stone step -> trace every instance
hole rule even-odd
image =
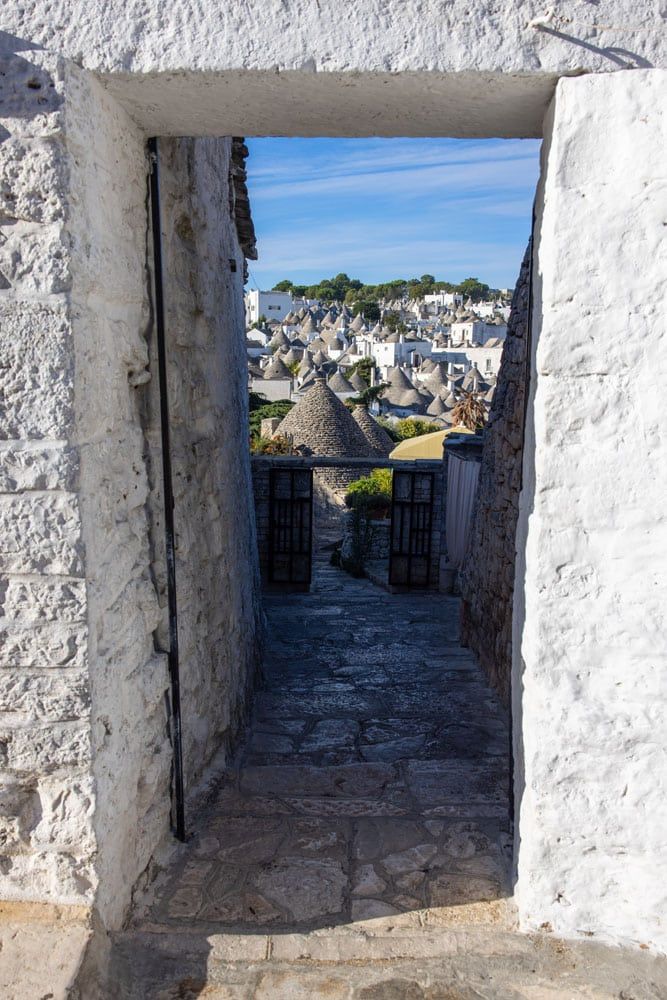
[[[502,927],[461,925],[430,930],[423,927],[418,937],[409,933],[363,933],[347,928],[311,934],[259,935],[213,934],[146,928],[114,936],[107,994],[117,1000],[255,1000],[475,1000],[482,997],[495,1000],[617,1000],[618,996],[657,1000],[665,995],[665,963],[657,956],[610,947],[592,941],[566,942],[547,935],[522,935]]]

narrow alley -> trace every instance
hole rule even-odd
[[[438,595],[393,595],[318,561],[310,595],[268,596],[265,604],[269,621],[265,688],[257,694],[247,745],[152,915],[167,923],[202,922],[273,931],[301,930],[409,914],[414,922],[427,922],[443,908],[507,897],[508,735],[503,713],[470,654],[456,644],[458,601]]]
[[[170,862],[136,908],[131,926],[115,938],[112,962],[116,993],[123,1000],[288,1000],[319,997],[373,1000],[498,1000],[543,997],[616,997],[618,982],[643,982],[647,955],[633,960],[589,942],[577,944],[518,934],[511,895],[508,808],[508,730],[505,715],[471,654],[457,643],[459,601],[431,593],[390,595],[366,580],[356,580],[328,564],[326,551],[319,551],[310,594],[265,595],[268,622],[264,688],[257,692],[246,740],[187,844],[175,848]],[[549,992],[557,980],[568,992]]]

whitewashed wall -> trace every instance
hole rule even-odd
[[[652,71],[561,80],[547,123],[538,205],[533,316],[533,382],[524,458],[524,485],[518,531],[514,647],[515,726],[519,789],[518,898],[524,928],[549,927],[564,935],[586,934],[667,950],[667,795],[667,643],[667,479],[665,409],[667,359],[663,349],[667,272],[664,249],[667,208],[666,133],[667,73]]]
[[[14,56],[3,80],[0,161],[3,170],[0,261],[0,333],[3,359],[2,472],[0,500],[2,625],[0,635],[0,898],[94,907],[107,927],[120,924],[135,884],[169,827],[171,749],[167,735],[166,641],[157,384],[147,248],[147,164],[144,135],[91,75],[54,57]],[[172,400],[186,779],[191,788],[216,752],[227,749],[239,726],[257,662],[258,575],[249,473],[242,286],[243,262],[230,215],[227,181],[229,140],[184,140],[165,143],[165,243]]]
[[[145,161],[142,137],[127,115],[91,76],[44,54],[25,60],[17,56],[4,80],[3,200],[1,265],[6,287],[0,291],[4,345],[9,366],[4,375],[4,542],[0,565],[5,575],[0,683],[3,693],[0,769],[6,832],[0,889],[3,898],[98,906],[104,920],[118,922],[130,890],[167,822],[169,751],[165,737],[165,658],[155,655],[153,635],[158,619],[157,599],[151,580],[146,504],[147,487],[138,393],[132,377],[148,363],[144,335],[148,319],[145,272]]]

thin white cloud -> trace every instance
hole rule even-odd
[[[335,141],[275,140],[275,145],[262,145],[253,168],[253,145],[249,162],[249,189],[257,229],[260,260],[251,269],[256,281],[270,285],[283,276],[307,283],[342,270],[369,282],[427,272],[455,280],[473,273],[497,286],[513,283],[529,230],[531,207],[537,175],[537,142],[443,142],[439,140],[375,140]]]

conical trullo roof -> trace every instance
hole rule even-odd
[[[369,413],[367,407],[363,405],[357,405],[354,409],[352,415],[354,419],[360,428],[369,445],[373,450],[377,457],[387,457],[394,448],[394,443],[387,433]]]
[[[300,362],[304,353],[303,349],[300,350],[294,347],[290,347],[290,349],[283,354],[280,354],[280,359],[287,365],[293,364],[295,362]]]
[[[349,382],[357,392],[363,392],[368,389],[368,385],[364,379],[357,370],[349,377]]]
[[[313,354],[307,349],[303,352],[303,356],[298,371],[299,376],[303,376],[313,368]]]
[[[279,329],[270,341],[270,346],[275,349],[285,348],[289,349],[291,345],[291,342],[282,329]]]
[[[275,379],[292,379],[292,374],[280,357],[274,356],[265,370],[264,369],[263,377],[268,380]]]
[[[429,376],[424,385],[430,392],[437,395],[440,391],[448,389],[449,384],[447,366],[445,363],[441,362],[434,366]]]
[[[473,364],[473,365],[466,374],[463,380],[463,387],[472,391],[477,392],[484,388],[485,385],[481,374],[477,366]]]
[[[284,418],[277,429],[278,434],[291,437],[295,447],[307,449],[311,454],[336,457],[356,457],[360,458],[375,457],[362,431],[345,406],[330,389],[323,378],[316,378],[301,399]]]
[[[447,409],[444,404],[442,397],[438,395],[436,395],[428,406],[426,411],[428,415],[435,416],[441,416]]]
[[[317,331],[317,325],[313,318],[311,314],[309,314],[300,325],[300,332],[306,336]]]
[[[354,387],[340,371],[337,371],[329,378],[328,383],[329,387],[336,393],[354,393]]]
[[[401,390],[406,390],[415,388],[405,372],[397,365],[389,370],[387,376],[387,381],[393,388]]]

